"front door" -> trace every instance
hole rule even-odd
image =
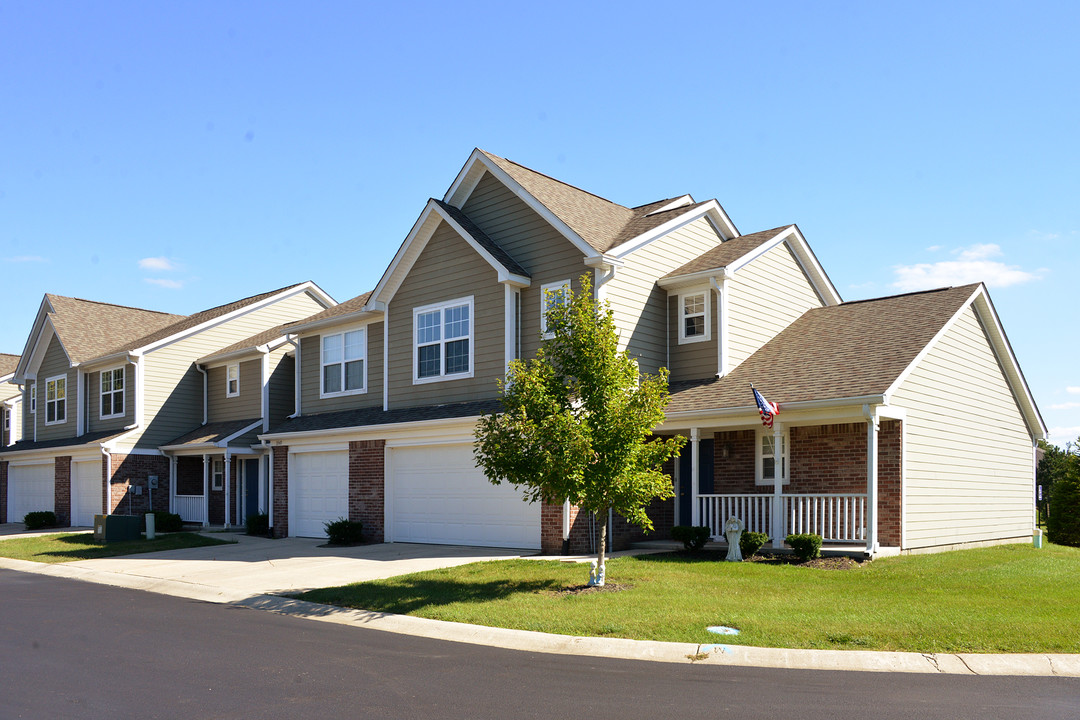
[[[265,509],[259,507],[259,459],[247,459],[243,461],[244,483],[244,509],[243,516],[240,520],[243,524],[249,516],[256,514]]]
[[[692,491],[690,479],[692,474],[692,452],[689,442],[683,449],[678,460],[679,466],[678,499],[678,514],[677,523],[681,525],[692,525]],[[712,438],[699,440],[699,461],[698,490],[699,494],[710,494],[714,492],[714,442]]]

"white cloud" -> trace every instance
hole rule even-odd
[[[929,252],[936,252],[941,250],[945,248],[944,247],[940,245],[934,245],[927,248],[925,249]]]
[[[1074,401],[1067,402],[1051,405],[1049,409],[1058,410],[1066,410],[1080,408],[1080,402]]]
[[[1072,394],[1080,394],[1080,386],[1066,386],[1066,392]]]
[[[157,285],[164,288],[171,289],[181,289],[183,286],[183,282],[175,280],[163,278],[144,278],[144,281],[148,283]]]
[[[36,262],[48,262],[47,258],[40,256],[15,256],[4,258],[5,262],[15,263]]]
[[[172,261],[165,257],[148,257],[139,260],[138,264],[141,269],[156,271],[172,271],[178,268]]]
[[[1064,446],[1068,442],[1075,442],[1080,434],[1080,426],[1056,426],[1048,429],[1048,441],[1052,444],[1060,446]]]
[[[894,266],[896,281],[891,285],[905,292],[983,282],[992,287],[1005,287],[1038,279],[1039,275],[1016,266],[989,259],[1003,255],[1000,247],[995,244],[976,244],[951,251],[959,259],[928,263]]]

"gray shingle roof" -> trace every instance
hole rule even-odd
[[[15,371],[20,360],[20,356],[6,353],[0,353],[0,377],[11,374]]]
[[[291,323],[287,323],[282,326],[284,331],[289,332],[294,328],[312,323],[358,312],[366,305],[373,291],[369,291],[305,318]]]
[[[163,447],[210,444],[220,442],[226,438],[256,423],[260,422],[260,418],[249,419],[211,423],[206,424],[167,443],[163,443]]]
[[[71,437],[40,441],[23,440],[3,449],[3,453],[31,450],[49,449],[71,447],[76,448],[91,445],[98,445],[127,433],[129,431],[119,430],[112,430],[84,434],[73,438]]]
[[[228,355],[232,353],[244,350],[253,349],[257,347],[281,338],[284,332],[284,325],[279,325],[269,329],[221,349],[199,359],[197,362],[202,363],[211,361],[216,358]]]
[[[432,199],[445,211],[467,232],[505,268],[511,273],[527,277],[531,277],[529,273],[523,268],[501,247],[492,240],[464,214],[458,209],[438,199]]]
[[[794,226],[788,225],[733,238],[724,242],[664,276],[664,278],[672,278],[709,270],[723,268],[756,249],[785,230]]]
[[[719,379],[672,383],[668,413],[753,406],[751,382],[772,402],[778,403],[782,413],[785,403],[878,395],[884,393],[980,286],[976,284],[842,304],[809,310],[730,373]]]
[[[81,363],[116,352],[118,348],[127,346],[138,339],[184,320],[185,316],[49,294],[45,298],[53,311],[50,315],[53,326],[71,361],[75,363]]]

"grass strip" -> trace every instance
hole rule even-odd
[[[7,539],[0,541],[0,557],[47,563],[61,563],[82,560],[105,558],[152,552],[226,544],[229,542],[191,533],[161,534],[153,540],[144,539],[106,543],[94,542],[92,533],[72,533]]]

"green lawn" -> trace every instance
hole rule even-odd
[[[161,535],[152,541],[144,539],[103,544],[94,542],[92,533],[71,533],[0,540],[0,557],[48,563],[60,563],[81,560],[112,557],[150,552],[225,544],[228,542],[190,533],[173,533]]]
[[[566,593],[587,579],[588,565],[532,560],[495,561],[304,593],[302,600],[483,625],[574,635],[775,647],[894,650],[925,652],[1080,652],[1080,549],[1050,545],[1039,551],[1025,544],[982,549],[881,559],[852,570],[825,570],[786,565],[717,562],[717,554],[698,560],[678,553],[609,560],[607,583],[626,586],[618,591]],[[740,628],[741,635],[720,637],[704,630],[709,624]]]

